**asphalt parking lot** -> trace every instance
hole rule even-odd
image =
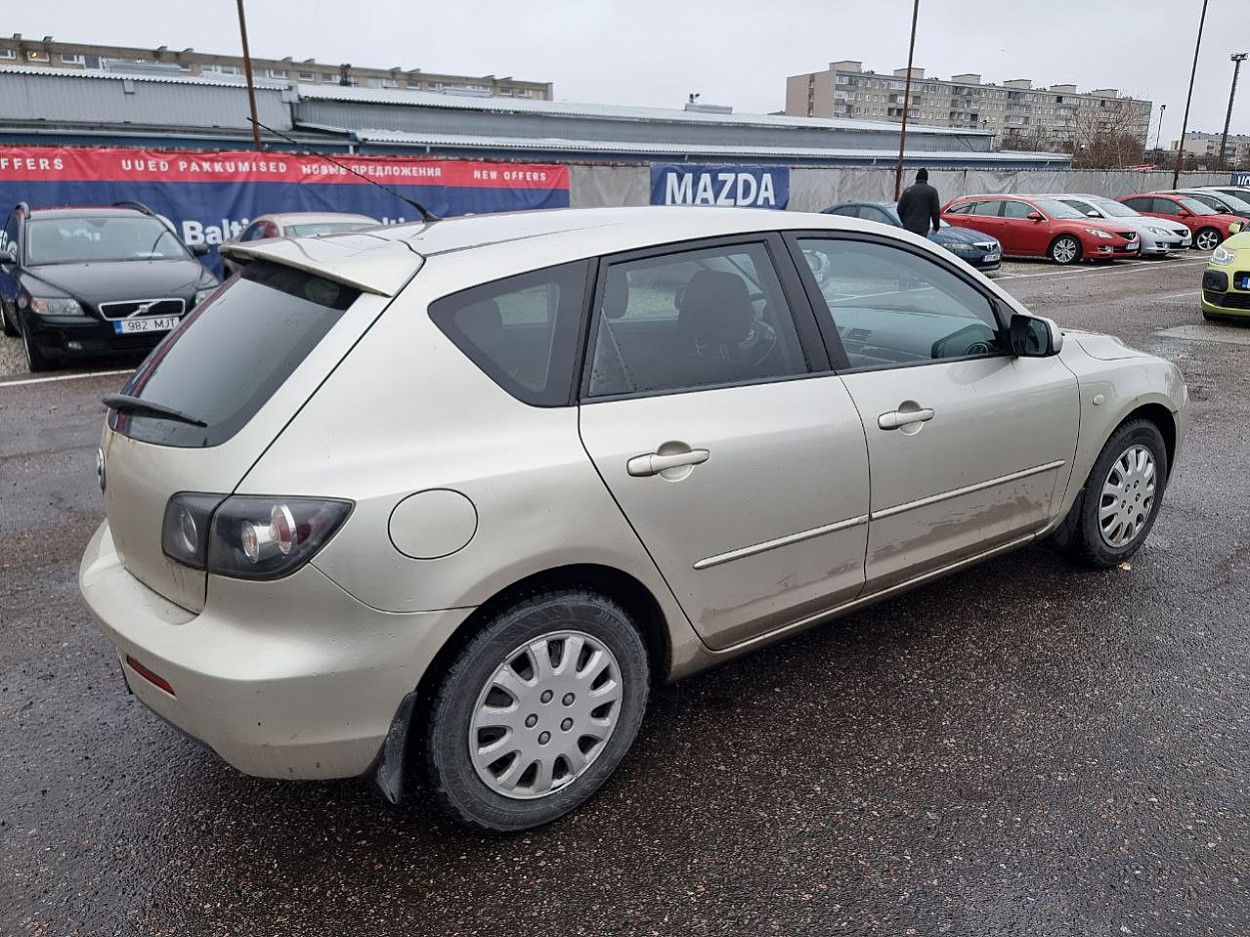
[[[657,692],[635,749],[604,792],[575,816],[531,834],[498,839],[466,833],[417,803],[391,808],[364,783],[285,783],[245,778],[156,719],[125,693],[113,653],[88,620],[75,591],[78,556],[101,516],[93,463],[105,395],[125,377],[68,372],[38,383],[18,372],[16,342],[0,339],[0,405],[0,935],[682,934],[1247,935],[1250,924],[1250,486],[1250,327],[1204,324],[1197,306],[1203,257],[1182,259],[1063,269],[1040,263],[1008,263],[999,281],[1038,312],[1071,327],[1106,331],[1178,363],[1190,383],[1191,431],[1152,538],[1128,568],[1097,574],[1075,570],[1041,547],[1018,552]]]

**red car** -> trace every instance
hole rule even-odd
[[[1094,220],[1062,202],[1046,197],[981,195],[961,197],[950,202],[943,209],[942,218],[947,224],[974,228],[998,238],[1006,255],[1049,257],[1058,264],[1070,264],[1085,259],[1105,260],[1137,256],[1140,250],[1140,241],[1136,231],[1108,220]]]
[[[1245,228],[1246,220],[1236,215],[1219,213],[1200,201],[1188,195],[1175,193],[1151,193],[1124,197],[1118,200],[1141,214],[1178,222],[1188,227],[1193,234],[1193,247],[1202,250],[1212,250],[1228,237]]]

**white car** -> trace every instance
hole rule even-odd
[[[1045,539],[1088,566],[1114,568],[1145,543],[1184,441],[1187,391],[1177,367],[1104,336],[1061,331],[927,238],[855,218],[746,209],[659,208],[540,211],[449,220],[323,238],[236,245],[251,262],[155,350],[118,395],[110,395],[98,462],[106,516],[80,564],[81,592],[138,699],[248,773],[281,779],[371,776],[390,799],[417,788],[461,821],[491,830],[522,830],[565,815],[601,787],[635,740],[653,684],[673,680],[997,555]]]
[[[1175,251],[1190,249],[1193,236],[1187,226],[1164,219],[1142,215],[1120,202],[1101,196],[1078,194],[1063,194],[1048,196],[1068,205],[1089,217],[1116,221],[1138,232],[1141,246],[1140,256],[1165,256]]]

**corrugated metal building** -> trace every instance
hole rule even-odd
[[[644,161],[653,159],[840,166],[888,165],[896,159],[899,127],[893,123],[537,101],[471,98],[433,93],[261,82],[256,89],[260,122],[296,138],[302,148],[363,152],[597,163]],[[0,134],[10,143],[107,144],[212,148],[246,146],[251,136],[245,87],[231,81],[0,67]],[[1065,168],[1071,164],[1066,155],[991,151],[992,134],[952,128],[909,127],[907,154],[933,168]],[[274,149],[291,148],[271,136]]]

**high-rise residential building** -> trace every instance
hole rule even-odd
[[[1199,165],[1214,165],[1219,156],[1222,133],[1187,132],[1185,136],[1184,152],[1195,157]],[[1225,164],[1234,167],[1250,166],[1250,136],[1229,134],[1225,151]],[[1180,141],[1172,141],[1170,147],[1173,152],[1180,148]]]
[[[198,52],[192,48],[176,50],[163,46],[154,49],[56,41],[50,35],[37,40],[15,34],[9,38],[0,38],[0,64],[71,70],[100,70],[119,73],[180,76],[242,80],[244,67],[242,56]],[[489,75],[480,77],[431,73],[418,69],[365,67],[348,64],[326,64],[308,58],[297,62],[291,57],[275,60],[252,56],[253,76],[258,80],[384,88],[399,88],[483,97],[509,97],[538,100],[553,100],[553,84]]]
[[[907,68],[897,69],[887,75],[863,70],[861,61],[845,60],[830,63],[828,70],[787,77],[785,113],[790,115],[901,122],[905,106],[909,122],[934,126],[972,128],[995,132],[1000,145],[1027,143],[1038,149],[1071,149],[1083,131],[1110,130],[1131,134],[1145,146],[1152,112],[1151,102],[1120,95],[1114,88],[1080,92],[1074,84],[1058,84],[1036,89],[1030,79],[1015,79],[996,84],[983,82],[980,74],[964,73],[945,79],[926,77],[924,68],[911,69],[911,101],[904,103]]]

